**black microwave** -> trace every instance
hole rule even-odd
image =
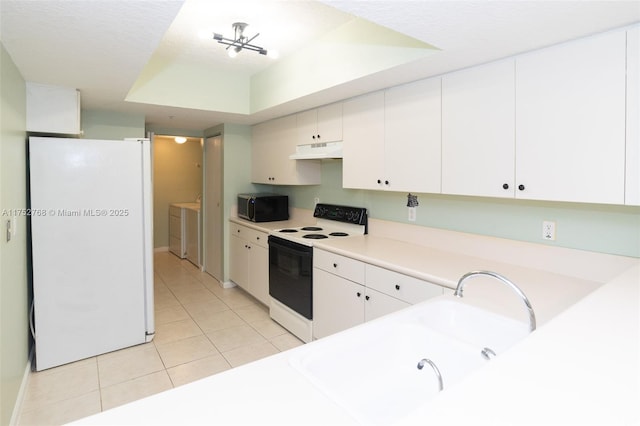
[[[270,193],[258,193],[256,194],[238,194],[237,198],[238,204],[237,210],[238,212],[238,217],[255,222],[264,222],[289,220],[288,196]]]

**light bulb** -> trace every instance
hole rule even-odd
[[[176,143],[181,144],[185,143],[188,140],[184,137],[175,137],[175,139],[174,139]]]

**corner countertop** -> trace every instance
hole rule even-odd
[[[624,259],[624,269],[605,281],[592,281],[537,269],[369,235],[319,243],[315,247],[354,258],[452,288],[462,274],[472,269],[492,269],[509,277],[527,293],[541,320],[535,332],[453,387],[443,392],[399,421],[400,425],[426,424],[449,425],[472,424],[490,425],[591,424],[606,425],[639,424],[640,417],[636,402],[640,399],[640,259]],[[277,425],[324,424],[357,424],[356,420],[290,366],[289,359],[299,351],[313,348],[312,343],[137,401],[79,420],[73,424],[111,425],[120,424],[272,424]],[[465,288],[465,298],[492,304],[502,313],[522,319],[523,309],[517,302],[506,302],[507,295],[481,281]],[[233,221],[265,232],[294,224],[284,222],[257,224],[234,218]],[[392,315],[358,327],[375,327],[382,321],[393,321]],[[357,332],[357,327],[344,332]]]

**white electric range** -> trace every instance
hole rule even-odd
[[[269,241],[269,293],[271,298],[270,311],[271,317],[303,341],[308,342],[312,339],[313,306],[312,302],[313,286],[313,246],[315,241],[365,235],[368,231],[368,218],[366,208],[324,204],[317,204],[314,211],[315,225],[296,228],[277,229],[270,232]]]

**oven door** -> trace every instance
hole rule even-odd
[[[312,320],[312,247],[303,245],[273,236],[269,236],[269,295],[306,318]]]

